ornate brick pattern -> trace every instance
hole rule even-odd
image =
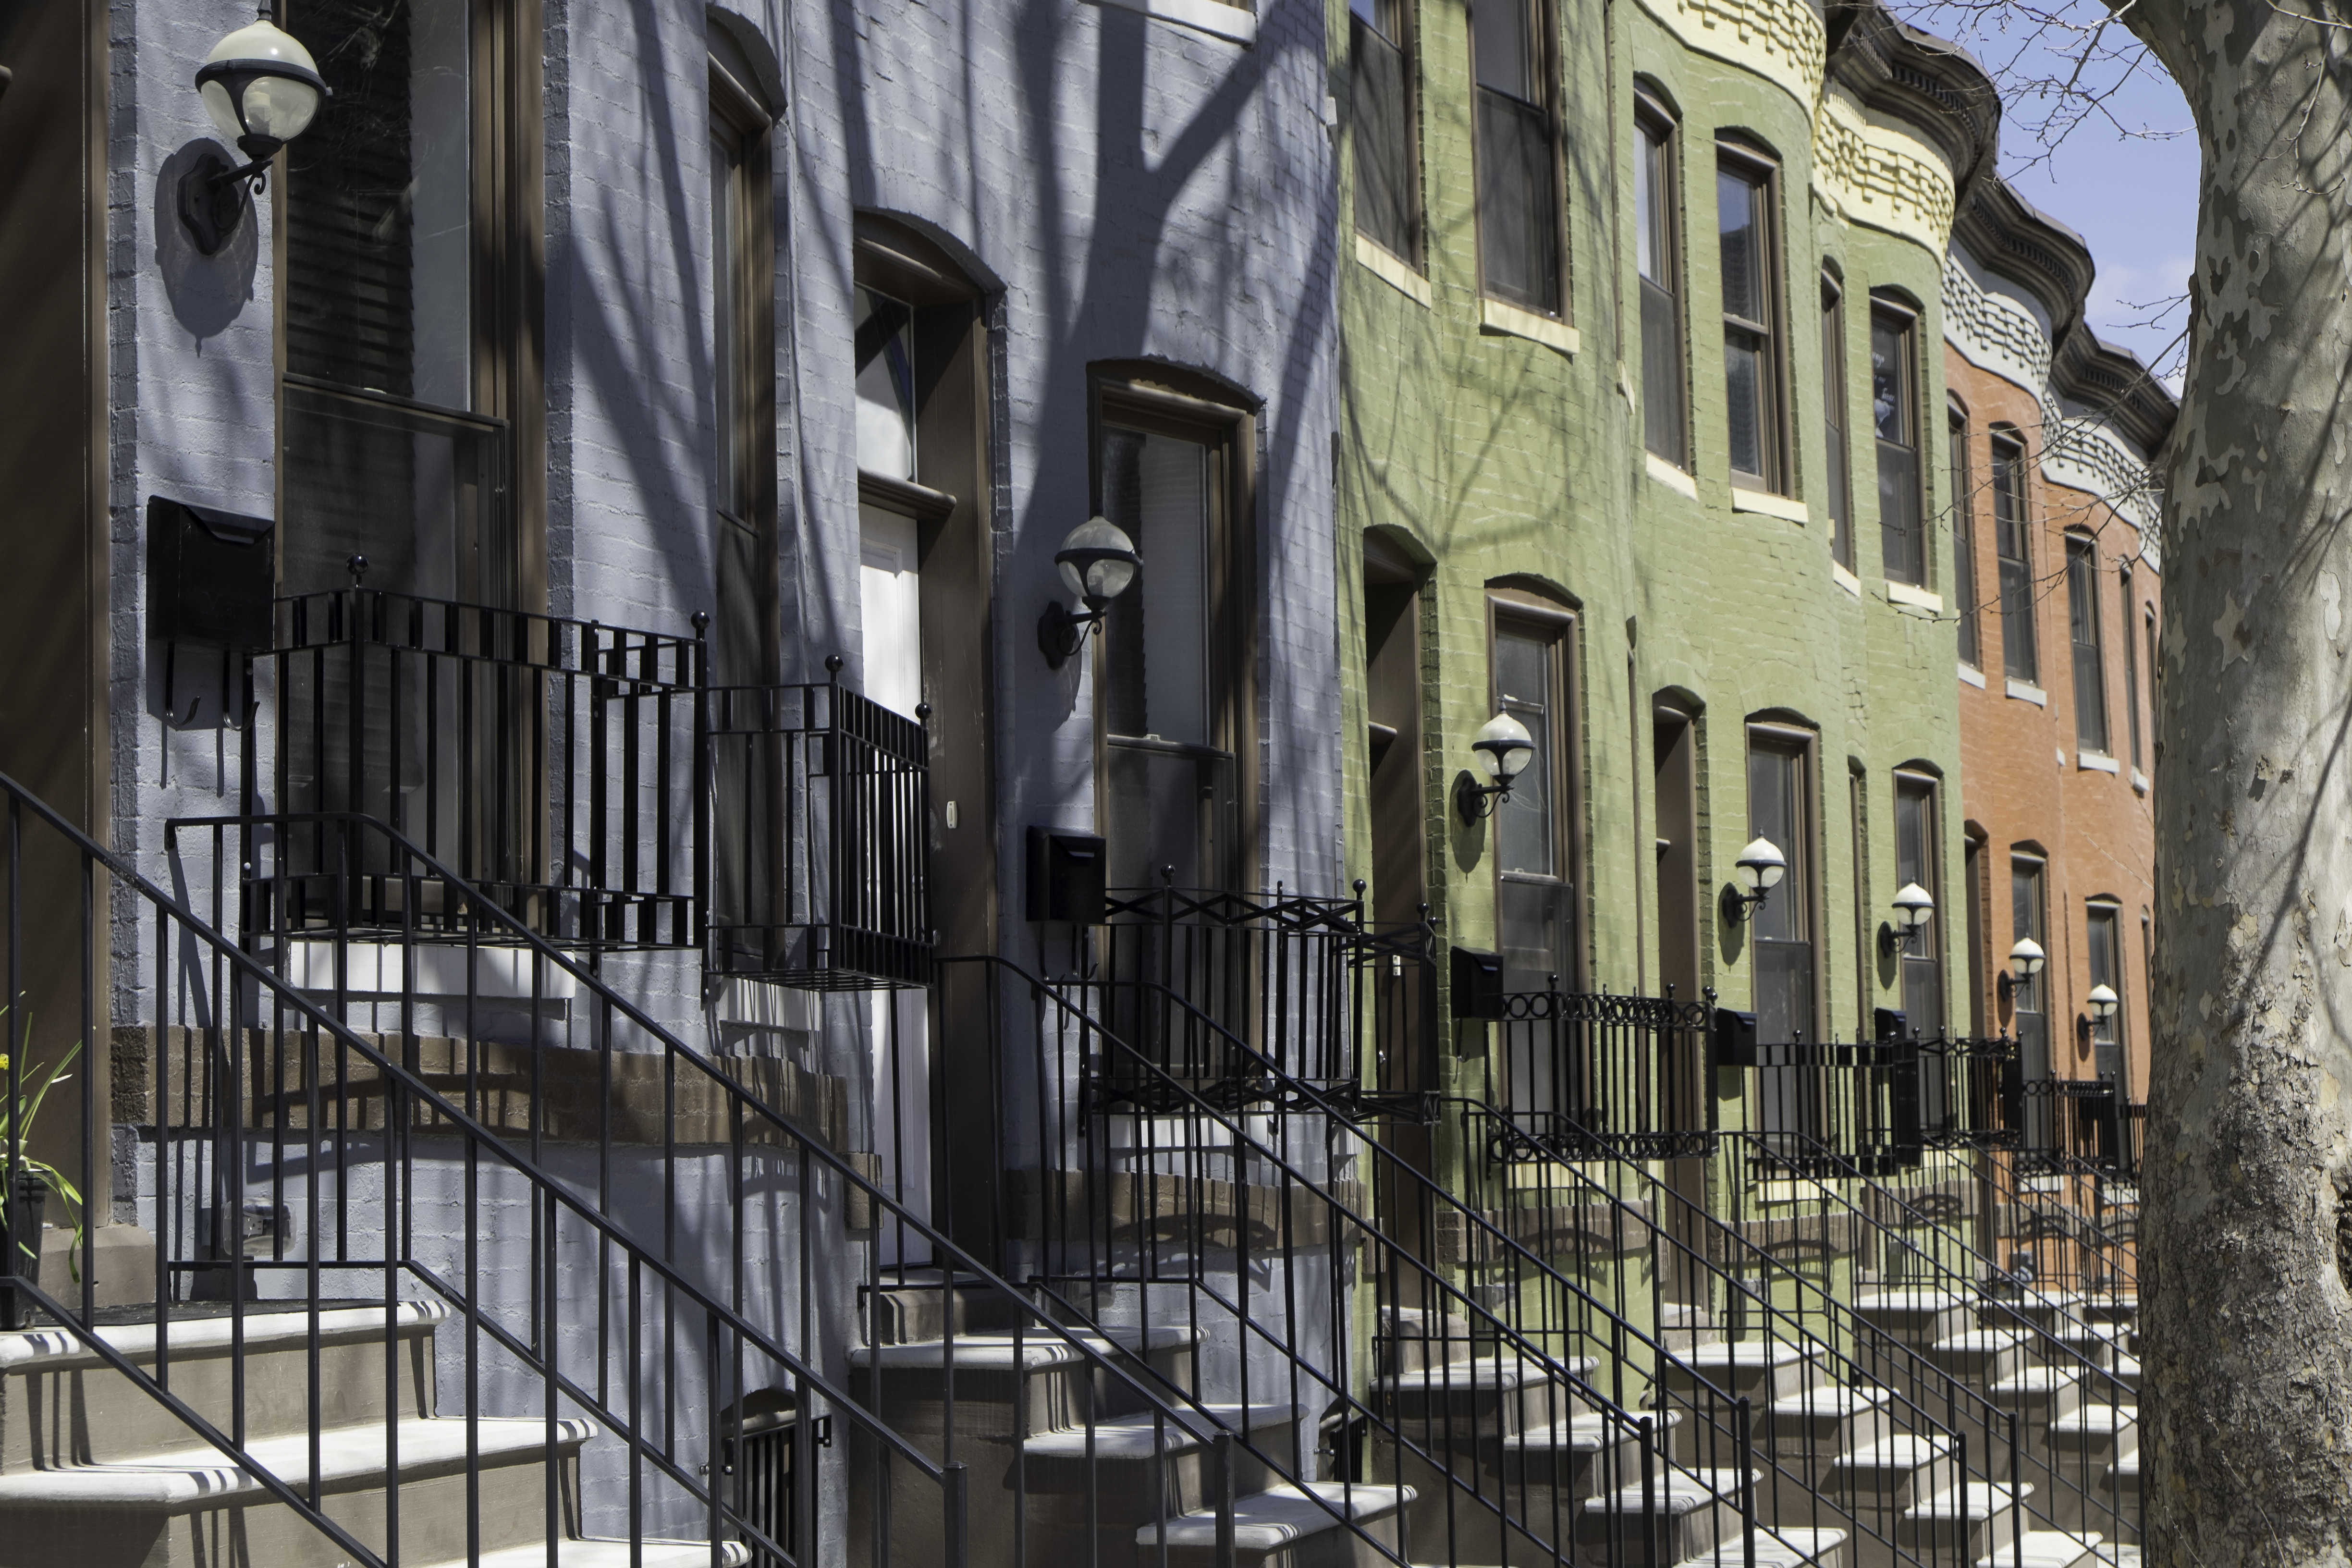
[[[1815,122],[1814,184],[1830,205],[1849,220],[1914,239],[1940,254],[1949,239],[1955,207],[1952,177],[1939,158],[1920,142],[1895,132],[1870,124],[1857,109],[1838,95],[1823,96]]]
[[[1689,47],[1739,65],[1786,88],[1809,103],[1819,94],[1825,72],[1826,33],[1820,16],[1801,0],[1644,0],[1644,7]]]

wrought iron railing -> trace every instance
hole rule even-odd
[[[1507,994],[1491,1052],[1492,1087],[1486,1102],[1490,1112],[1476,1131],[1492,1158],[1506,1162],[1540,1157],[1583,1158],[1609,1152],[1645,1159],[1686,1158],[1708,1153],[1715,1144],[1717,1106],[1706,1042],[1713,994],[1684,1003],[1668,992],[1664,996],[1548,992]]]
[[[847,990],[928,984],[934,938],[930,903],[928,738],[924,725],[835,683],[707,689],[703,731],[712,802],[707,963],[712,973],[770,980],[803,989]]]
[[[1715,1017],[1717,1066],[1741,1070],[1742,1126],[1758,1138],[1759,1158],[1778,1160],[1788,1174],[1801,1176],[1845,1163],[1882,1178],[1918,1165],[1928,1150],[2001,1147],[2016,1139],[2011,1085],[2018,1054],[2006,1037],[1922,1039],[1905,1030],[1899,1013],[1881,1012],[1878,1039],[1864,1043],[1756,1040],[1753,1016],[1718,1008]]]
[[[241,834],[319,829],[331,864],[284,868],[329,909],[396,908],[407,923],[389,955],[330,926],[306,974],[289,979],[236,921],[241,908],[296,909],[290,889],[241,903],[216,876],[206,914],[157,887],[5,777],[7,984],[23,995],[28,922],[72,920],[40,899],[79,900],[79,1015],[83,1043],[110,1017],[109,1050],[79,1053],[79,1191],[97,1192],[110,1060],[111,1102],[134,1142],[116,1199],[152,1237],[150,1305],[100,1313],[96,1227],[83,1232],[77,1293],[16,1279],[76,1354],[102,1363],[228,1458],[260,1500],[287,1506],[356,1563],[437,1562],[598,1529],[635,1541],[665,1533],[741,1543],[762,1563],[966,1563],[976,1532],[1081,1532],[1103,1508],[1139,1507],[1129,1465],[1216,1446],[1216,1432],[1139,1382],[1141,1346],[1066,1329],[875,1184],[845,1152],[822,1085],[782,1062],[711,1060],[686,1045],[494,899],[383,823],[363,816],[173,825],[181,851],[246,862]],[[853,1238],[886,1226],[921,1245],[962,1298],[904,1374],[892,1354],[880,1250]],[[1005,1458],[1006,1406],[1057,1411],[1068,1432],[1054,1490],[1011,1500],[966,1478]],[[817,1491],[815,1464],[793,1464],[790,1507],[750,1459],[787,1411],[795,1458],[831,1440],[842,1484]],[[425,1493],[404,1467],[431,1434],[436,1363],[443,1418],[460,1426],[467,1480]],[[383,1457],[366,1509],[345,1510],[320,1461],[327,1447]],[[864,1344],[818,1300],[858,1284]],[[378,1332],[382,1351],[322,1358],[322,1343]],[[13,1094],[34,1066],[18,1051],[2,1076]],[[200,1336],[189,1314],[226,1317],[227,1336]],[[68,1030],[51,1026],[34,1054],[54,1055]],[[990,1373],[957,1385],[959,1358]],[[424,1329],[422,1387],[409,1349]],[[584,1045],[558,1026],[585,1015]],[[983,1305],[994,1331],[965,1331]]]
[[[285,598],[275,606],[275,646],[250,656],[247,702],[268,721],[246,725],[240,814],[326,820],[349,813],[373,817],[407,837],[532,931],[567,948],[689,948],[700,943],[705,806],[695,728],[708,659],[700,631],[682,637],[356,587]],[[292,833],[277,848],[294,877],[270,879],[289,907],[254,914],[256,923],[333,931],[348,910],[385,908],[382,898],[352,897],[337,909],[315,901],[311,869],[334,860],[335,850]],[[406,911],[421,938],[436,933],[436,910]]]

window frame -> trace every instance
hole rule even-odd
[[[1927,369],[1922,345],[1924,321],[1921,311],[1906,300],[1874,291],[1870,302],[1874,340],[1884,323],[1892,328],[1901,356],[1898,383],[1905,392],[1904,413],[1908,427],[1914,508],[1907,547],[1916,551],[1916,576],[1899,575],[1889,563],[1888,542],[1892,531],[1883,502],[1887,484],[1883,471],[1877,472],[1882,548],[1881,574],[1887,580],[1930,591],[1936,584],[1933,542],[1927,521],[1932,489],[1924,438]],[[1873,433],[1877,471],[1885,469],[1889,446],[1903,449],[1902,444],[1878,434],[1874,389]]]
[[[1350,94],[1349,151],[1353,178],[1349,219],[1354,233],[1392,254],[1416,272],[1425,268],[1426,234],[1420,149],[1418,16],[1414,0],[1370,0],[1376,10],[1384,3],[1394,10],[1399,36],[1391,37],[1350,5],[1349,58]],[[1397,111],[1400,122],[1395,131],[1402,161],[1402,191],[1399,198],[1402,213],[1404,247],[1401,249],[1382,236],[1365,227],[1363,216],[1364,164],[1362,143],[1365,96],[1359,63],[1359,29],[1372,31],[1381,44],[1398,54],[1402,91]]]
[[[1665,372],[1672,384],[1658,389],[1668,395],[1675,413],[1675,449],[1669,453],[1653,446],[1649,420],[1654,367],[1646,333],[1642,337],[1644,449],[1688,473],[1694,468],[1689,350],[1681,124],[1665,100],[1637,83],[1634,114],[1636,176],[1636,287],[1643,309],[1649,304],[1648,289],[1663,296],[1672,328],[1673,348]],[[1662,223],[1653,248],[1664,250],[1654,268],[1665,281],[1641,271],[1639,258],[1642,238],[1639,192],[1654,151],[1658,168],[1648,176]]]
[[[2049,859],[2043,853],[2016,846],[2010,852],[2011,942],[2030,936],[2044,948],[2045,961],[2041,973],[2029,977],[2012,976],[2009,1026],[2019,1045],[2018,1068],[2021,1079],[2032,1081],[2034,1063],[2030,1060],[2022,1017],[2029,1015],[2039,1019],[2042,1078],[2056,1074],[2056,1054],[2052,1037],[2051,989],[2057,956],[2049,952]],[[2055,1128],[2055,1109],[2047,1095],[2029,1093],[2023,1097],[2024,1127],[2021,1129],[2029,1148],[2051,1148]],[[2027,877],[2031,887],[2029,928],[2021,931],[2017,922],[2018,880]],[[2024,1002],[2030,995],[2034,1005],[2029,1008]]]
[[[1851,574],[1856,570],[1851,451],[1851,402],[1847,366],[1845,291],[1840,280],[1825,268],[1822,278],[1824,433],[1828,471],[1825,476],[1826,512],[1832,530],[1831,547],[1833,561]]]
[[[1229,890],[1248,890],[1263,870],[1257,760],[1258,626],[1255,589],[1256,559],[1255,436],[1258,411],[1207,378],[1155,363],[1113,363],[1089,366],[1088,405],[1089,508],[1094,516],[1103,512],[1103,437],[1108,427],[1139,430],[1202,444],[1210,451],[1208,539],[1210,597],[1207,638],[1211,745],[1180,747],[1189,754],[1222,753],[1232,764],[1234,841],[1223,851],[1220,885]],[[1118,744],[1148,751],[1178,744],[1110,734],[1108,706],[1108,625],[1087,643],[1092,693],[1096,820],[1107,841],[1118,828],[1109,795],[1110,751]]]
[[[1820,735],[1811,728],[1752,718],[1745,726],[1742,763],[1742,819],[1748,838],[1760,837],[1756,818],[1753,763],[1759,750],[1796,758],[1800,785],[1791,845],[1779,845],[1788,867],[1773,897],[1795,900],[1802,936],[1778,940],[1802,942],[1811,950],[1808,1032],[1814,1039],[1825,1038],[1821,1021],[1828,1015],[1828,966],[1824,951],[1824,868]],[[1824,1083],[1819,1068],[1765,1068],[1759,1077],[1779,1083],[1777,1091],[1759,1087],[1759,1115],[1769,1110],[1776,1096],[1795,1117],[1783,1125],[1760,1128],[1763,1132],[1813,1132],[1822,1125]],[[1749,1006],[1760,1018],[1762,1011],[1757,987],[1757,937],[1751,914],[1745,945],[1749,984]]]
[[[1764,293],[1762,320],[1734,316],[1727,308],[1720,310],[1727,353],[1734,331],[1760,338],[1764,373],[1758,380],[1763,401],[1759,424],[1766,472],[1759,474],[1729,467],[1729,483],[1735,488],[1785,497],[1793,494],[1788,429],[1788,370],[1781,165],[1776,156],[1744,140],[1720,136],[1717,141],[1718,288],[1721,284],[1720,183],[1727,172],[1743,179],[1759,193],[1754,210],[1760,215],[1759,287]]]
[[[2070,676],[2078,752],[2102,757],[2111,757],[2112,734],[2108,699],[2105,685],[2105,663],[2096,538],[2071,531],[2064,535],[2069,624]],[[2087,622],[2088,639],[2081,635]]]
[[[1983,671],[1983,637],[1978,582],[1972,469],[1972,431],[1968,408],[1956,397],[1948,396],[1948,481],[1952,491],[1948,510],[1953,520],[1954,593],[1958,622],[1958,661],[1973,669]]]
[[[750,536],[758,579],[756,682],[775,680],[781,641],[776,547],[778,497],[775,372],[772,116],[755,90],[714,54],[709,61],[709,147],[716,157],[722,131],[733,140],[730,199],[738,204],[725,282],[718,278],[719,215],[713,211],[713,365],[727,362],[736,392],[730,406],[717,406],[725,384],[713,376],[714,436],[723,446],[714,456],[713,510],[718,526],[739,528]],[[718,310],[723,289],[734,325],[731,342],[718,342],[724,325]],[[718,466],[728,456],[732,458],[729,495],[719,497]]]
[[[2144,752],[2140,700],[2139,657],[2132,614],[2135,600],[2133,566],[2127,558],[2118,565],[2122,605],[2126,613],[2122,639],[2124,655],[2128,761],[2135,772],[2142,767]]]
[[[1531,33],[1531,65],[1542,101],[1533,102],[1486,86],[1480,79],[1477,58],[1475,0],[1465,28],[1470,67],[1472,186],[1480,297],[1565,322],[1572,321],[1572,284],[1567,233],[1567,198],[1559,24],[1554,0],[1507,0],[1526,6]],[[1491,155],[1479,124],[1484,95],[1489,91],[1535,110],[1540,116],[1549,168],[1550,280],[1557,298],[1549,302],[1516,298],[1495,288],[1487,263],[1489,244],[1486,203],[1480,198],[1486,183],[1486,161]]]
[[[1950,981],[1946,932],[1945,878],[1943,861],[1943,780],[1915,765],[1894,770],[1895,796],[1895,869],[1898,889],[1902,882],[1902,805],[1906,796],[1922,801],[1921,885],[1935,901],[1924,932],[1914,933],[1897,961],[1898,994],[1907,1016],[1911,1014],[1908,966],[1917,963],[1929,968],[1937,999],[1938,1032],[1950,1033]],[[1912,1029],[1922,1027],[1916,1015],[1908,1017]]]
[[[2005,678],[2039,688],[2041,678],[2038,630],[2035,620],[2032,509],[2028,446],[2014,426],[1995,426],[1989,436],[1990,483],[1994,503],[1996,560]],[[2004,549],[2002,502],[2007,501],[2015,516],[2007,521],[2009,533],[2019,548],[2014,555]]]
[[[2128,999],[2132,990],[2126,983],[2126,966],[2122,932],[2123,908],[2119,900],[2095,894],[2084,900],[2085,971],[2086,989],[2102,983],[2098,971],[2100,952],[2099,929],[2104,923],[2106,932],[2105,961],[2109,973],[2105,981],[2116,993],[2118,1004],[2113,1016],[2105,1021],[2088,1014],[2093,1077],[2108,1077],[2098,1070],[2098,1057],[2103,1047],[2112,1053],[2116,1070],[2111,1076],[2120,1091],[2126,1079]],[[2104,1026],[2110,1037],[2104,1042],[2098,1037]]]
[[[1549,644],[1551,705],[1552,832],[1559,870],[1548,880],[1567,888],[1566,916],[1570,925],[1567,951],[1557,990],[1581,991],[1588,973],[1591,942],[1581,763],[1583,731],[1579,644],[1581,625],[1579,612],[1546,595],[1504,584],[1489,584],[1486,592],[1486,712],[1502,711],[1497,643],[1506,630]],[[1492,892],[1496,901],[1496,936],[1500,948],[1502,886],[1508,881],[1539,883],[1548,879],[1504,871],[1498,833],[1490,847]]]

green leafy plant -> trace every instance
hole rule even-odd
[[[11,1063],[9,1053],[0,1050],[0,1176],[12,1168],[6,1155],[14,1155],[14,1170],[34,1176],[68,1203],[72,1212],[74,1244],[68,1258],[78,1281],[83,1223],[83,1198],[65,1174],[51,1164],[31,1158],[25,1146],[48,1091],[79,1054],[82,1046],[78,1041],[52,1066],[29,1095],[10,1095],[5,1091]],[[16,1193],[0,1190],[0,1207],[15,1205]],[[28,1018],[20,1049],[29,1053],[31,1036]]]

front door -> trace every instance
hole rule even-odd
[[[880,1163],[883,1185],[916,1216],[928,1223],[932,1217],[932,1108],[926,994],[912,988],[870,992],[869,1028],[872,1147]],[[866,697],[911,719],[923,701],[923,658],[917,524],[913,518],[867,503],[860,508],[863,648]],[[929,1248],[886,1226],[882,1239],[887,1261],[928,1262]]]

